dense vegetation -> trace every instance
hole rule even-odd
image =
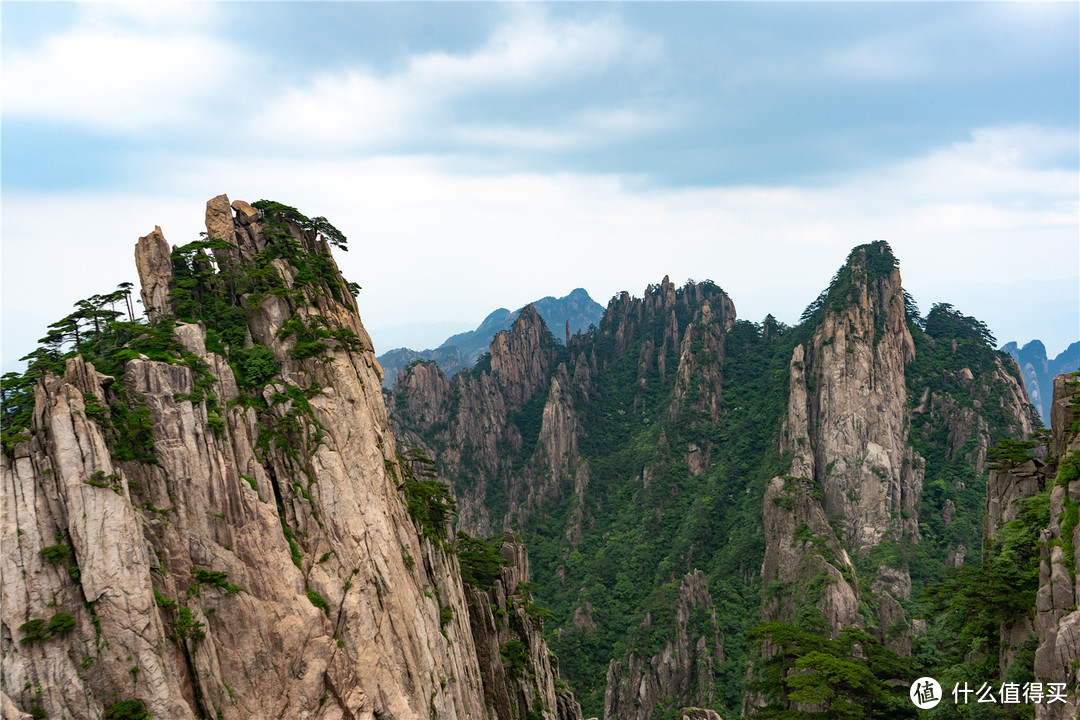
[[[895,689],[913,673],[957,660],[955,643],[971,635],[941,618],[959,618],[986,628],[1028,601],[1035,581],[1030,530],[1044,520],[1038,499],[983,558],[980,545],[988,469],[992,464],[1026,458],[1032,447],[1016,443],[1020,430],[1004,399],[1009,391],[999,372],[1014,372],[985,325],[945,304],[935,305],[923,318],[910,295],[904,294],[905,316],[917,350],[906,370],[912,441],[924,479],[918,543],[885,540],[864,555],[853,554],[869,640],[851,628],[835,640],[816,623],[761,626],[762,498],[765,481],[788,472],[788,461],[779,454],[779,431],[786,407],[792,349],[810,338],[827,313],[839,312],[875,292],[875,307],[886,307],[886,283],[899,263],[885,242],[857,247],[824,292],[806,309],[799,327],[787,328],[769,317],[762,325],[739,320],[725,333],[719,354],[695,335],[692,351],[705,367],[718,365],[723,383],[718,417],[693,408],[710,388],[701,376],[679,390],[675,377],[681,347],[664,340],[670,330],[669,309],[651,314],[626,295],[612,302],[599,327],[576,339],[556,360],[572,366],[580,355],[597,367],[586,395],[574,396],[574,406],[585,429],[579,447],[590,478],[583,506],[571,491],[535,514],[521,530],[529,548],[537,597],[552,608],[556,621],[549,642],[587,715],[602,715],[608,662],[658,655],[678,632],[673,609],[685,574],[702,569],[716,607],[715,620],[702,609],[686,622],[690,636],[722,636],[725,661],[714,669],[715,709],[725,716],[741,712],[748,661],[761,641],[784,633],[800,663],[773,674],[785,680],[750,688],[767,700],[765,715],[788,718],[781,696],[812,697],[821,712],[799,711],[798,717],[906,717],[911,703]],[[876,628],[877,603],[869,587],[881,564],[911,573],[913,598],[903,603],[908,617],[929,616],[929,637],[916,638],[914,658],[902,661],[880,644],[896,628]],[[522,436],[521,448],[504,448],[511,477],[529,466],[547,393],[542,393],[510,417]],[[673,306],[675,325],[685,333],[704,299],[717,307],[722,291],[710,282],[679,289]],[[1014,588],[992,617],[978,613],[951,583],[1000,590],[1010,582]],[[487,504],[495,528],[507,511],[505,482],[489,482]],[[853,643],[876,654],[868,675],[843,660]],[[464,447],[459,481],[469,488],[478,474]],[[673,698],[657,707],[653,718],[676,717],[680,702]],[[691,472],[691,446],[710,457],[703,472]],[[885,313],[880,312],[873,342],[884,337]],[[948,558],[962,558],[962,569],[946,572]],[[469,374],[491,373],[484,358]],[[928,587],[945,606],[922,600]],[[822,662],[812,668],[809,654]]]
[[[283,298],[293,310],[313,296],[329,295],[339,302],[358,286],[343,282],[328,252],[305,250],[293,229],[345,250],[347,239],[323,218],[309,219],[290,206],[263,200],[254,204],[260,209],[266,248],[242,262],[236,256],[236,248],[217,237],[199,240],[173,250],[169,311],[153,322],[135,316],[131,283],[122,283],[115,291],[76,302],[74,312],[49,326],[49,333],[39,340],[39,347],[21,359],[29,363],[25,372],[4,374],[0,390],[3,450],[7,452],[26,437],[32,421],[34,385],[47,374],[63,375],[67,359],[80,355],[99,372],[119,379],[128,361],[143,355],[152,360],[188,365],[196,375],[196,390],[192,402],[206,401],[210,416],[221,418],[216,396],[207,389],[214,380],[201,360],[185,350],[172,334],[176,322],[202,322],[207,330],[207,347],[229,358],[241,388],[261,388],[279,372],[270,350],[260,345],[246,348],[247,316],[245,309],[257,307],[266,293]],[[87,414],[107,428],[115,459],[154,463],[149,416],[145,409],[128,402],[121,383],[112,383],[108,407],[101,406],[96,399],[86,398]],[[293,357],[324,356],[332,342],[353,349],[359,341],[349,330],[306,324],[294,315],[286,331],[298,337]],[[272,262],[282,257],[297,271],[291,291]]]
[[[879,639],[856,627],[844,627],[834,640],[828,632],[824,618],[814,608],[809,608],[798,624],[771,622],[759,626],[750,633],[750,639],[769,642],[775,652],[760,666],[749,685],[764,700],[753,716],[769,720],[811,720],[815,718],[834,720],[860,720],[864,718],[912,718],[917,715],[908,698],[907,688],[915,678],[910,661],[885,648]],[[796,709],[800,706],[820,708],[816,710]]]
[[[791,464],[779,452],[779,435],[788,397],[788,363],[796,344],[805,343],[826,313],[841,311],[896,267],[897,261],[883,242],[859,247],[794,329],[768,318],[761,324],[738,320],[724,333],[719,350],[695,334],[688,350],[704,366],[717,367],[723,382],[716,419],[696,404],[712,390],[701,376],[676,386],[681,344],[668,341],[672,320],[686,334],[706,301],[718,307],[724,292],[710,282],[685,286],[666,312],[642,313],[627,296],[614,303],[598,327],[561,348],[548,336],[543,347],[560,363],[587,357],[597,368],[587,394],[574,397],[585,432],[579,448],[590,478],[584,504],[571,492],[533,515],[521,532],[529,547],[536,598],[552,609],[549,641],[587,716],[602,715],[608,664],[635,655],[648,658],[662,652],[678,632],[674,610],[684,576],[702,570],[716,613],[697,607],[685,624],[692,637],[722,637],[724,660],[712,672],[713,708],[725,716],[739,713],[747,689],[763,699],[760,715],[778,720],[911,716],[901,687],[920,673],[972,683],[999,679],[999,628],[1027,613],[1038,585],[1039,533],[1049,522],[1049,490],[1032,498],[983,552],[980,543],[988,467],[1010,467],[1032,457],[1036,441],[1020,441],[1000,380],[981,382],[1004,364],[986,325],[941,303],[922,318],[910,297],[904,297],[916,356],[906,370],[913,447],[922,459],[924,477],[918,544],[886,541],[856,560],[860,580],[873,578],[879,564],[909,571],[914,592],[904,609],[928,620],[928,635],[916,640],[912,659],[899,658],[881,644],[881,628],[846,628],[834,639],[813,607],[794,623],[760,623],[763,591],[760,576],[764,545],[761,501],[767,479],[786,474]],[[288,206],[260,200],[266,248],[241,262],[221,239],[203,238],[173,251],[172,312],[153,322],[135,318],[130,285],[78,302],[73,313],[51,325],[24,373],[7,373],[0,386],[3,450],[9,453],[32,426],[34,387],[46,374],[63,374],[66,361],[78,354],[118,381],[128,361],[141,356],[190,368],[195,392],[181,399],[204,405],[210,427],[220,432],[224,415],[208,366],[174,339],[175,322],[202,322],[209,348],[228,360],[241,391],[240,404],[256,409],[260,427],[256,453],[278,452],[298,463],[298,448],[318,446],[323,432],[307,401],[321,388],[274,387],[283,367],[269,347],[249,342],[248,313],[269,296],[280,298],[291,313],[277,337],[292,340],[291,359],[326,359],[335,348],[357,349],[359,338],[322,318],[302,319],[296,310],[316,298],[348,305],[358,287],[342,279],[327,251],[305,248],[298,231],[345,250],[346,238],[322,218],[310,219]],[[426,455],[410,450],[388,465],[422,536],[448,547],[456,504]],[[113,381],[104,397],[83,396],[86,415],[101,426],[117,461],[155,463],[150,414]],[[480,540],[459,532],[455,544],[465,584],[490,589],[502,566],[499,536]],[[546,394],[542,392],[508,414],[521,445],[499,444],[514,469],[526,467],[537,446]],[[29,621],[24,642],[42,642],[73,627],[73,620],[59,616]],[[190,610],[164,598],[176,612],[174,640],[197,640],[201,631]],[[508,511],[505,486],[492,480],[486,502],[495,527]],[[1012,682],[1029,678],[1034,645],[1022,645],[1005,675]],[[295,564],[303,563],[302,540],[289,529],[283,488],[273,488]],[[196,582],[238,591],[221,572],[192,569]],[[773,648],[748,687],[747,664],[763,641]],[[52,564],[67,564],[70,548],[62,543],[40,551]],[[280,276],[277,260],[286,260],[296,272],[291,287]],[[476,482],[467,447],[463,448],[463,482]],[[1065,458],[1058,477],[1074,477],[1080,461]],[[1065,528],[1076,527],[1078,502],[1066,506]],[[954,428],[962,417],[976,418],[960,442]],[[677,703],[660,704],[654,717],[676,717]],[[505,661],[516,668],[521,649],[507,643]],[[962,567],[946,571],[946,558],[967,552]],[[114,717],[138,717],[142,706],[117,709]],[[620,322],[633,330],[629,347],[621,347]],[[309,587],[311,603],[328,612],[326,599]],[[112,475],[87,482],[115,490]],[[490,373],[490,356],[467,373]],[[588,607],[586,628],[570,621]],[[692,467],[691,454],[708,455],[709,462]],[[856,645],[867,661],[852,662]],[[820,710],[792,710],[798,702]],[[948,716],[944,703],[933,717]]]

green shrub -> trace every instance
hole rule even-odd
[[[128,700],[115,703],[105,710],[102,720],[150,720],[153,714],[146,710],[144,705],[141,701],[135,700]]]
[[[176,608],[176,602],[162,594],[155,588],[153,591],[157,606],[163,608]]]
[[[494,536],[485,540],[472,537],[459,531],[457,535],[456,549],[461,569],[462,580],[465,585],[486,590],[491,588],[495,580],[499,577],[501,567],[513,564],[497,554],[502,545],[502,536]]]
[[[170,637],[179,645],[188,639],[197,642],[205,637],[204,624],[194,619],[190,607],[184,606],[179,609],[177,616],[173,624],[173,632]]]
[[[20,644],[27,645],[48,640],[50,636],[48,632],[46,621],[43,619],[34,619],[20,625],[19,630],[27,634],[20,640]]]
[[[60,564],[66,561],[71,552],[71,547],[62,544],[42,548],[39,553],[53,564]]]
[[[316,591],[308,589],[307,596],[310,602],[316,607],[322,609],[328,617],[330,613],[330,609],[328,603],[324,597]]]
[[[227,572],[202,570],[196,568],[192,568],[192,575],[196,582],[196,586],[204,584],[224,588],[229,595],[243,590],[238,586],[228,583],[228,577]],[[198,591],[193,592],[189,589],[189,594],[193,594],[197,595]]]
[[[516,638],[511,638],[501,645],[499,651],[503,662],[510,664],[509,674],[516,677],[520,676],[526,670],[528,659],[528,652],[525,644]]]
[[[237,382],[242,387],[247,388],[264,386],[272,380],[279,372],[276,360],[272,352],[266,347],[262,345],[255,345],[249,349],[237,349],[232,351],[230,355],[236,375]]]
[[[50,633],[54,635],[69,631],[75,628],[76,624],[75,619],[68,613],[61,612],[53,615],[48,623],[48,629]]]
[[[402,481],[397,488],[403,491],[410,516],[417,522],[423,535],[433,541],[446,540],[448,525],[456,510],[456,503],[451,496],[449,486],[437,479],[433,469],[434,463],[418,450],[412,449],[403,455],[398,453],[399,464],[402,474]]]

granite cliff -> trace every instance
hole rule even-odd
[[[538,619],[504,599],[528,573],[524,548],[511,544],[500,597],[487,604],[465,584],[447,523],[453,505],[443,487],[415,472],[413,457],[400,454],[380,392],[382,375],[349,289],[329,251],[346,240],[330,223],[276,203],[231,202],[222,194],[206,204],[207,239],[171,249],[160,228],[137,242],[136,257],[149,323],[121,322],[100,303],[92,327],[86,314],[74,319],[76,351],[65,351],[66,336],[39,352],[5,413],[5,446],[2,461],[2,697],[4,717],[156,718],[577,718],[580,713],[570,693],[559,690]],[[506,678],[509,661],[492,651],[491,619],[479,611],[495,606],[518,614],[513,628],[501,627],[498,638],[522,637],[530,659],[528,678]]]
[[[790,361],[788,408],[780,442],[792,459],[789,474],[769,481],[765,496],[766,549],[761,578],[770,591],[763,606],[763,619],[792,622],[808,604],[820,610],[834,636],[847,626],[872,630],[886,646],[905,656],[912,652],[912,626],[903,606],[912,596],[912,565],[917,556],[944,564],[963,563],[963,551],[947,527],[956,520],[957,504],[981,503],[978,478],[985,476],[987,448],[999,437],[1024,438],[1037,423],[1013,362],[963,332],[979,332],[980,325],[945,306],[936,306],[922,323],[912,323],[911,302],[902,289],[896,261],[885,243],[875,243],[855,249],[828,289],[806,313],[813,330],[807,343],[796,345]],[[979,514],[968,512],[965,542],[973,546]],[[927,477],[934,482],[931,495],[923,492]]]
[[[737,320],[732,301],[712,282],[650,285],[639,299],[625,292],[612,299],[599,326],[558,346],[537,318],[525,314],[491,345],[491,356],[449,380],[434,364],[417,363],[400,372],[388,397],[393,422],[407,442],[431,453],[459,503],[459,526],[479,536],[516,528],[533,552],[538,596],[555,611],[556,632],[551,642],[586,713],[613,718],[675,717],[680,708],[749,713],[768,699],[747,686],[748,666],[769,659],[770,644],[750,639],[755,624],[781,623],[901,659],[928,648],[927,620],[912,618],[914,599],[946,576],[946,568],[979,562],[990,450],[999,440],[1023,438],[1038,426],[1014,362],[995,350],[984,324],[938,304],[923,318],[902,288],[897,260],[884,242],[858,246],[797,327],[786,327],[767,316],[761,324]],[[894,661],[882,693],[904,678],[900,661]],[[801,704],[801,710],[829,713],[825,705]]]

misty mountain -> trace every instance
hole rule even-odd
[[[476,329],[450,336],[438,348],[425,350],[399,348],[388,351],[377,358],[384,372],[383,385],[390,388],[401,369],[418,360],[434,361],[447,377],[452,377],[463,368],[472,367],[486,351],[491,341],[498,332],[509,330],[523,308],[513,311],[501,307],[488,315]],[[583,288],[577,288],[566,296],[559,298],[548,296],[531,303],[554,334],[557,342],[565,345],[567,335],[587,331],[589,327],[599,323],[604,311],[604,307],[595,302]]]
[[[1074,371],[1080,368],[1080,342],[1073,343],[1053,359],[1048,358],[1045,347],[1041,341],[1036,339],[1029,342],[1020,348],[1016,342],[1011,342],[1000,348],[1013,358],[1021,368],[1024,382],[1033,406],[1045,426],[1049,427],[1050,423],[1049,415],[1053,386],[1053,380],[1057,375]]]

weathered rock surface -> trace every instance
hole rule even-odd
[[[908,383],[907,368],[915,359],[915,343],[908,326],[900,274],[883,242],[857,248],[820,302],[812,338],[794,349],[790,365],[788,407],[781,435],[781,447],[792,457],[790,475],[772,480],[766,489],[764,519],[767,541],[762,581],[776,593],[767,593],[762,619],[791,621],[798,609],[812,603],[822,611],[834,635],[846,624],[872,628],[889,649],[909,655],[912,629],[900,603],[911,596],[911,581],[906,566],[862,565],[865,598],[859,596],[855,567],[885,540],[905,545],[921,543],[919,527],[925,463],[912,446],[912,417],[921,417],[923,430],[943,439],[945,458],[960,458],[977,472],[983,472],[991,433],[978,404],[989,397],[999,404],[1010,433],[1022,437],[1034,429],[1031,406],[1008,357],[997,356],[976,374],[968,366],[950,370],[962,392],[972,396],[961,403],[955,396]],[[1039,491],[1038,463],[1008,472],[993,473],[987,498],[988,534],[1016,516],[1019,500]],[[960,566],[968,549],[961,543],[948,547],[947,565]],[[949,499],[939,510],[946,526],[953,521],[957,506]],[[866,618],[857,610],[860,601],[877,611]],[[820,589],[821,578],[827,578],[825,592]]]
[[[722,720],[719,714],[712,710],[707,708],[685,707],[682,710],[682,720]]]
[[[814,459],[813,477],[822,491],[825,516],[841,514],[846,517],[845,540],[859,553],[885,539],[917,538],[917,500],[921,491],[922,476],[915,468],[907,434],[907,392],[903,366],[914,358],[914,344],[907,327],[899,270],[894,270],[886,276],[871,282],[856,280],[856,297],[841,311],[826,311],[805,352],[806,374],[814,390],[806,410]],[[855,250],[846,270],[856,277],[865,276],[869,259]],[[872,245],[864,253],[880,251]]]
[[[763,586],[766,590],[762,613],[765,619],[793,622],[799,609],[810,605],[816,606],[834,632],[846,626],[865,627],[865,621],[858,610],[859,599],[855,589],[855,569],[843,545],[829,523],[809,479],[789,476],[770,480],[765,492],[763,525],[766,535],[766,550],[762,570]]]
[[[138,699],[157,718],[486,718],[484,682],[456,557],[418,531],[398,488],[403,472],[380,390],[381,374],[365,331],[322,238],[291,223],[292,238],[303,252],[326,256],[334,272],[313,283],[281,258],[270,261],[289,294],[238,299],[247,314],[250,341],[270,349],[279,371],[262,393],[244,393],[227,360],[206,349],[206,331],[197,324],[179,325],[174,337],[192,355],[184,363],[131,359],[118,379],[103,375],[79,357],[68,360],[63,377],[46,376],[37,387],[32,437],[2,457],[3,509],[0,517],[4,717],[38,706],[51,717],[98,718],[112,702]],[[207,203],[208,233],[235,245],[221,250],[220,262],[247,263],[269,243],[251,207],[220,196]],[[171,270],[168,246],[158,229],[139,241],[136,253],[145,303],[154,319],[167,316]],[[317,354],[297,353],[301,333],[283,329],[287,322],[334,331]],[[26,644],[31,621],[53,619],[67,613],[74,626]],[[125,432],[152,454],[152,463],[116,458]],[[548,707],[572,707],[572,700],[551,695]],[[542,665],[536,682],[553,687]],[[132,424],[131,413],[144,413],[145,422]]]
[[[923,479],[908,439],[907,391],[903,367],[914,358],[914,343],[907,327],[899,270],[894,269],[874,279],[868,275],[877,253],[889,252],[882,243],[856,248],[838,277],[849,282],[846,297],[829,297],[810,342],[795,347],[790,365],[788,408],[782,431],[782,448],[793,457],[789,476],[771,480],[765,494],[766,551],[762,571],[763,584],[771,589],[763,605],[763,619],[792,621],[798,609],[812,604],[821,611],[834,635],[844,626],[866,627],[866,620],[859,612],[855,568],[847,549],[860,556],[885,539],[918,542],[917,509]],[[906,626],[905,614],[893,595],[911,590],[907,572],[882,566],[871,592],[884,597],[874,625]],[[910,637],[906,634],[884,639],[901,651],[910,649]]]
[[[148,235],[139,239],[135,252],[136,264],[141,286],[141,297],[148,316],[153,319],[171,313],[169,298],[169,286],[172,276],[171,249],[164,237],[159,225]]]
[[[647,616],[643,630],[647,632],[653,624],[664,623],[671,628],[658,652],[650,658],[632,653],[624,664],[612,659],[609,669],[606,688],[604,717],[621,720],[649,720],[661,701],[676,698],[688,699],[699,705],[713,705],[713,673],[724,661],[724,650],[712,599],[705,585],[705,575],[699,570],[683,577],[669,618]],[[703,623],[694,624],[694,616],[707,618]]]
[[[546,720],[582,720],[580,706],[564,684],[556,685],[558,674],[557,660],[549,651],[542,635],[542,621],[536,614],[528,585],[529,579],[528,556],[524,545],[513,533],[505,532],[499,555],[510,564],[502,568],[490,590],[467,588],[469,614],[482,673],[488,717],[504,718],[542,717]]]
[[[1080,681],[1080,612],[1076,608],[1080,592],[1080,555],[1067,556],[1064,549],[1080,547],[1080,523],[1076,522],[1077,504],[1080,499],[1080,480],[1075,469],[1080,462],[1080,433],[1074,429],[1080,397],[1080,384],[1074,374],[1057,376],[1053,383],[1054,395],[1050,414],[1053,422],[1051,448],[1052,462],[1057,462],[1058,470],[1051,494],[1050,525],[1043,533],[1043,547],[1040,585],[1036,598],[1035,630],[1040,642],[1035,656],[1034,671],[1036,680],[1048,683],[1065,683],[1068,690],[1066,703],[1049,703],[1036,705],[1035,717],[1039,720],[1071,720],[1080,714],[1080,696],[1074,691]]]
[[[475,536],[488,536],[497,528],[508,528],[523,523],[540,503],[566,492],[576,467],[575,455],[562,452],[576,446],[577,429],[568,374],[562,369],[562,384],[551,378],[563,353],[535,309],[528,305],[522,309],[510,330],[497,333],[491,344],[490,366],[480,372],[460,373],[449,382],[434,364],[417,363],[405,368],[397,377],[391,402],[400,434],[411,444],[423,447],[438,460],[443,475],[460,478],[453,486],[459,517],[458,528]],[[497,492],[508,497],[505,514],[493,524],[484,502],[494,483],[500,486]],[[515,459],[526,442],[547,453],[546,457]],[[523,439],[521,427],[530,435]]]

